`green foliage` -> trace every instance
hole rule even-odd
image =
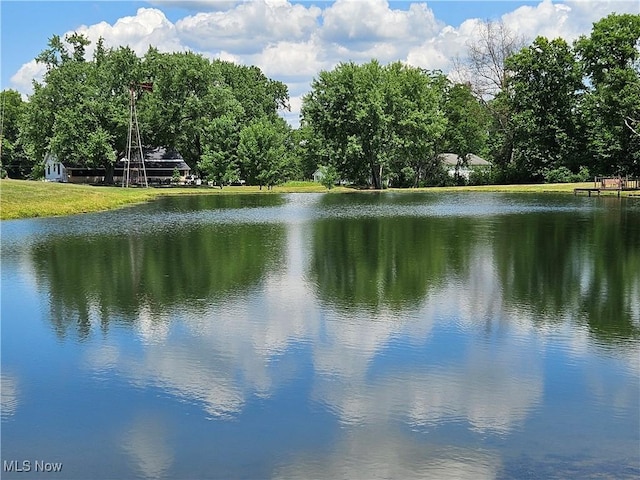
[[[574,182],[585,182],[590,180],[591,179],[591,175],[589,170],[588,167],[583,166],[579,169],[578,173],[573,175],[571,181]]]
[[[470,84],[456,84],[448,89],[444,108],[447,121],[447,127],[443,139],[443,151],[455,153],[463,157],[470,153],[482,156],[486,155],[489,121],[489,116],[487,111],[473,94]]]
[[[0,136],[2,142],[0,164],[2,167],[2,174],[11,178],[25,178],[31,170],[32,166],[27,158],[20,135],[20,122],[26,106],[18,92],[14,90],[5,90],[0,93],[0,115],[2,119],[2,124]]]
[[[544,178],[546,183],[566,183],[570,182],[572,178],[572,174],[570,170],[563,166],[554,169],[546,170],[544,173]]]
[[[93,59],[85,59],[85,49],[90,42],[80,34],[71,34],[63,40],[56,36],[51,38],[49,45],[37,58],[48,66],[43,83],[35,86],[34,93],[25,107],[20,129],[26,152],[32,165],[40,163],[48,151],[54,153],[69,166],[103,167],[112,172],[115,160],[125,154],[129,125],[130,86],[134,87],[142,140],[147,145],[175,147],[181,154],[193,169],[201,162],[205,174],[226,182],[237,178],[240,131],[252,122],[267,118],[269,122],[279,123],[278,108],[288,108],[288,94],[285,84],[268,79],[257,67],[238,66],[228,62],[212,61],[192,52],[163,54],[151,46],[142,59],[129,48],[106,49],[102,40],[97,43]],[[137,86],[142,82],[152,82],[154,91],[148,95]],[[298,167],[292,167],[287,175],[295,175]]]
[[[577,166],[582,159],[583,153],[583,145],[578,117],[574,113],[578,110],[579,93],[583,88],[580,67],[569,45],[562,38],[551,41],[539,36],[530,47],[526,47],[507,59],[507,66],[513,71],[510,82],[513,93],[510,101],[514,134],[514,160],[520,171],[528,172],[529,180],[540,179],[544,171],[564,168],[568,170]]]
[[[37,59],[48,64],[43,85],[36,85],[27,105],[21,126],[21,135],[28,155],[34,166],[39,165],[47,152],[53,152],[68,165],[91,168],[102,167],[111,172],[116,158],[124,153],[128,129],[129,105],[129,84],[139,81],[139,60],[130,49],[122,47],[116,50],[105,50],[101,41],[97,46],[93,61],[86,61],[83,50],[90,42],[81,35],[74,34],[66,39],[75,49],[71,55],[59,38],[53,37],[48,48]]]
[[[176,167],[175,167],[172,173],[172,183],[176,184],[180,181],[180,177],[181,177],[179,169]]]
[[[335,166],[340,176],[361,184],[370,181],[375,188],[382,188],[385,178],[397,177],[405,166],[411,166],[418,176],[423,177],[432,165],[438,141],[444,132],[446,122],[441,109],[445,80],[441,74],[434,74],[398,63],[382,66],[375,60],[365,64],[343,63],[331,71],[322,71],[312,83],[312,91],[304,97],[302,111],[303,125],[311,130],[311,136],[317,143],[317,159],[320,163]]]
[[[338,172],[333,165],[326,166],[322,165],[318,167],[321,175],[321,181],[322,185],[328,189],[332,189],[335,185],[339,178]]]
[[[640,40],[640,15],[622,15],[612,14],[595,23],[589,37],[583,36],[576,43],[576,49],[580,57],[589,86],[583,105],[583,113],[586,124],[588,143],[588,148],[594,157],[593,168],[597,174],[623,173],[640,175],[640,137],[629,128],[629,122],[640,118],[640,51],[638,47]]]
[[[273,121],[263,118],[252,122],[241,130],[238,148],[238,155],[241,171],[249,184],[271,187],[283,181],[282,174],[283,165],[286,159],[286,153],[285,140],[288,133],[284,120],[278,118]]]
[[[494,183],[494,176],[492,170],[488,168],[478,168],[471,171],[469,175],[468,185],[488,185]]]
[[[581,167],[577,174],[572,173],[568,168],[562,166],[554,169],[548,169],[543,172],[545,183],[560,183],[583,182],[588,181],[591,176],[587,167]]]

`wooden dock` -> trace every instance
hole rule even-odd
[[[617,196],[620,197],[622,191],[633,191],[640,190],[640,179],[636,178],[617,176],[619,177],[597,177],[595,178],[593,187],[583,187],[574,189],[574,195],[581,193],[587,193],[590,198],[592,193],[600,195],[601,192],[617,192]]]

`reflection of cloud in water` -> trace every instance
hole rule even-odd
[[[144,478],[158,478],[163,477],[166,471],[171,465],[173,461],[173,454],[167,442],[167,431],[162,422],[162,417],[144,416],[136,419],[130,429],[123,435],[122,444],[123,448],[129,455]]]
[[[381,430],[357,428],[348,433],[345,439],[338,441],[328,456],[319,458],[318,452],[298,457],[290,464],[279,468],[274,474],[274,478],[300,479],[328,479],[344,478],[353,479],[387,479],[391,478],[404,479],[468,479],[478,480],[495,478],[501,466],[500,460],[491,454],[475,450],[468,450],[451,446],[438,446],[416,442],[399,432],[386,428]]]
[[[15,377],[6,373],[2,373],[0,376],[0,391],[2,418],[3,420],[7,419],[15,413],[18,405],[18,383]]]
[[[148,347],[142,360],[130,359],[124,367],[125,372],[130,376],[132,383],[144,386],[149,384],[159,386],[170,392],[204,404],[205,410],[212,416],[225,416],[234,414],[240,410],[244,402],[242,391],[234,384],[233,373],[228,367],[224,367],[215,356],[205,354],[201,351],[195,350],[189,345],[170,345],[154,345]]]
[[[431,295],[422,310],[400,318],[383,311],[375,316],[347,318],[336,312],[329,312],[322,318],[317,309],[317,304],[308,284],[299,280],[303,258],[289,255],[289,269],[269,275],[260,291],[252,292],[258,299],[236,298],[211,306],[207,312],[186,310],[181,315],[188,330],[179,343],[168,341],[170,322],[165,318],[151,318],[144,310],[140,316],[138,329],[145,345],[142,358],[124,357],[111,349],[101,350],[91,361],[95,368],[115,365],[137,385],[155,385],[175,394],[203,404],[209,415],[224,417],[238,413],[245,403],[247,393],[267,397],[296,373],[295,369],[273,368],[272,363],[292,346],[306,342],[311,345],[316,379],[313,397],[337,413],[341,421],[348,423],[400,415],[409,423],[420,424],[438,421],[452,417],[466,417],[475,428],[503,432],[522,421],[529,408],[539,400],[542,390],[541,373],[528,370],[521,365],[508,365],[515,358],[522,358],[522,352],[506,351],[504,346],[498,352],[483,350],[473,351],[465,364],[432,371],[407,372],[387,378],[368,378],[369,370],[374,359],[384,351],[395,338],[419,344],[424,341],[439,318],[446,314],[467,325],[477,325],[477,319],[494,316],[501,298],[490,286],[496,281],[489,264],[471,270],[478,273],[465,284],[449,285]],[[289,242],[299,246],[302,239],[298,225],[289,229]],[[479,265],[487,261],[483,255],[475,255]]]
[[[390,340],[398,331],[399,325],[389,322],[365,319],[354,319],[350,321],[342,321],[330,320],[324,323],[324,340],[317,340],[314,344],[314,365],[318,373],[322,374],[356,379],[362,381],[371,362],[376,355]]]
[[[117,368],[120,362],[120,352],[118,348],[112,345],[102,344],[96,348],[88,351],[87,360],[87,364],[92,368],[98,372],[105,371],[110,369]]]
[[[318,373],[312,396],[336,413],[342,422],[350,424],[369,424],[398,417],[413,425],[439,423],[448,419],[464,418],[477,430],[505,433],[524,421],[531,409],[541,401],[544,388],[540,360],[535,360],[537,346],[526,347],[522,342],[505,342],[494,350],[479,337],[469,345],[460,345],[462,356],[442,366],[386,371],[379,375],[369,369],[376,355],[380,355],[395,337],[409,337],[411,341],[424,341],[440,317],[451,317],[463,329],[475,329],[495,319],[502,322],[502,298],[489,253],[473,255],[471,274],[463,280],[448,284],[429,295],[419,314],[404,322],[363,319],[346,322],[327,322],[325,326],[326,340],[314,344],[314,363]],[[531,335],[530,331],[523,331],[517,324],[504,326],[511,335]]]
[[[140,307],[136,324],[139,334],[145,343],[164,343],[168,335],[170,324],[169,318],[165,315],[161,314],[154,314],[147,304]]]
[[[440,423],[447,420],[466,419],[474,429],[485,432],[506,433],[525,420],[528,414],[542,399],[543,389],[542,375],[538,368],[508,364],[509,354],[503,354],[498,358],[486,349],[471,353],[465,365],[435,368],[431,371],[420,370],[395,372],[367,381],[350,377],[339,379],[319,376],[313,392],[314,398],[336,412],[342,422],[353,424],[370,424],[397,418],[414,426]]]
[[[250,394],[268,398],[281,386],[299,374],[301,366],[296,358],[281,369],[280,359],[292,359],[290,351],[300,345],[309,346],[315,375],[312,398],[335,412],[340,421],[349,424],[370,424],[380,421],[399,420],[414,426],[464,419],[475,430],[504,434],[518,427],[542,399],[544,388],[542,366],[545,344],[551,340],[576,356],[589,354],[589,331],[569,318],[559,322],[534,319],[530,311],[504,310],[504,300],[490,250],[479,245],[470,257],[467,275],[455,277],[430,292],[420,309],[404,312],[379,311],[374,315],[354,312],[351,318],[340,312],[321,312],[311,286],[301,278],[305,268],[304,224],[294,224],[287,229],[287,268],[269,273],[260,289],[213,304],[205,310],[188,306],[172,318],[152,318],[143,311],[137,328],[145,345],[141,358],[105,350],[94,357],[93,367],[113,365],[136,384],[159,386],[176,395],[202,404],[211,416],[226,417],[240,413]],[[436,325],[447,323],[447,331],[465,332],[456,336],[462,343],[447,364],[408,366],[401,363],[395,370],[372,370],[373,361],[384,356],[395,343],[422,348]],[[171,340],[171,327],[180,324],[180,342]],[[637,358],[624,360],[637,364]]]

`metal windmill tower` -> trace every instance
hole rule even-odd
[[[153,89],[153,83],[142,83],[130,86],[130,116],[129,129],[127,141],[127,154],[125,159],[126,165],[124,166],[122,186],[127,187],[134,185],[141,185],[148,188],[148,184],[144,160],[144,156],[137,115],[136,103],[137,97],[137,86],[142,92],[147,91],[151,92]]]

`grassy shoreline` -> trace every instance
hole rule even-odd
[[[268,190],[250,186],[227,187],[223,189],[203,187],[199,188],[180,187],[176,188],[152,188],[146,189],[136,188],[104,187],[19,180],[3,179],[0,183],[0,220],[58,216],[103,211],[149,201],[166,195],[218,195],[246,193],[264,194],[283,193],[310,193],[327,192],[326,188],[321,185],[310,182],[293,182]],[[558,193],[573,193],[573,188],[594,186],[592,182],[580,183],[531,185],[500,185],[457,187],[435,187],[412,189],[388,189],[393,192],[468,192],[541,193],[551,192]],[[359,191],[351,188],[337,187],[331,193],[341,193]],[[607,192],[608,195],[617,195],[617,192]],[[623,196],[630,196],[629,192],[623,192]]]

